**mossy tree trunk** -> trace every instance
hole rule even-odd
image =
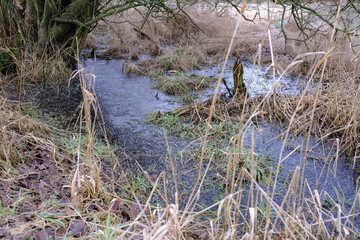
[[[31,49],[41,55],[47,53],[55,48],[61,48],[65,49],[69,47],[75,48],[78,41],[80,49],[88,33],[94,26],[97,22],[88,23],[98,15],[98,9],[100,5],[99,0],[25,0],[21,1],[11,0],[2,0],[0,5],[2,26],[4,30],[2,33],[5,37],[12,37],[16,35],[19,41],[20,39],[25,48]]]

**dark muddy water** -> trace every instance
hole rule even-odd
[[[129,76],[124,75],[122,71],[122,60],[99,60],[95,63],[94,59],[87,59],[85,63],[87,72],[96,74],[96,91],[106,123],[116,132],[117,138],[124,151],[132,158],[136,159],[143,168],[152,175],[156,176],[161,171],[171,173],[167,149],[163,130],[142,122],[148,113],[156,111],[166,111],[175,109],[181,106],[176,97],[168,96],[157,90],[152,88],[152,82],[148,77],[135,75]],[[311,190],[318,189],[321,195],[327,193],[343,207],[345,211],[350,207],[348,203],[352,204],[356,191],[356,180],[358,175],[347,163],[351,163],[351,159],[346,159],[342,157],[336,158],[335,152],[328,149],[334,146],[335,142],[329,142],[325,145],[317,144],[314,138],[310,140],[310,152],[304,161],[305,137],[298,137],[289,139],[282,155],[279,181],[284,182],[298,166],[302,169],[305,161],[305,172],[304,176]],[[283,131],[278,124],[263,123],[259,124],[254,123],[253,128],[248,130],[245,136],[245,144],[251,146],[251,130],[255,136],[255,152],[261,155],[267,155],[275,161],[274,168],[279,159],[283,141],[280,136]],[[264,93],[271,89],[274,83],[271,77],[266,76],[266,72],[261,68],[260,75],[253,76],[249,91],[251,96],[256,96]],[[195,168],[176,163],[178,180],[189,187],[194,183],[196,176]],[[300,85],[296,79],[285,79],[278,83],[280,87],[291,93],[299,93]],[[188,144],[173,137],[169,137],[168,141],[173,154],[182,149]],[[217,76],[221,73],[219,67],[214,67],[205,70],[192,72],[200,75],[209,76]],[[205,202],[210,205],[216,198],[216,192],[210,191]],[[250,77],[251,67],[245,63],[245,73],[244,78],[247,84]],[[232,62],[229,62],[225,76],[230,84]],[[214,89],[207,89],[201,95],[205,97],[213,93]],[[137,168],[136,164],[130,163],[127,166],[131,169]],[[283,196],[278,196],[277,201],[281,202]],[[358,217],[356,221],[359,226],[360,219]],[[324,158],[329,159],[324,162]],[[169,184],[170,188],[174,186]]]

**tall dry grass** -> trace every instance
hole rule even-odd
[[[252,124],[252,119],[263,112],[263,107],[268,102],[273,102],[272,109],[276,116],[285,116],[289,125],[284,138],[284,148],[291,130],[300,130],[308,136],[313,132],[326,130],[333,134],[343,130],[342,135],[348,141],[356,140],[357,122],[357,90],[355,78],[342,78],[343,84],[339,87],[339,79],[327,82],[327,87],[323,90],[322,83],[328,80],[327,71],[337,65],[333,61],[334,46],[337,46],[333,34],[329,42],[320,46],[316,52],[299,53],[287,66],[278,78],[274,76],[275,80],[279,80],[282,76],[295,67],[306,69],[309,77],[307,87],[300,96],[289,96],[285,95],[275,96],[270,91],[258,105],[252,108],[252,112],[244,125],[243,130],[235,137],[232,143],[233,148],[229,153],[229,166],[227,176],[233,176],[227,179],[228,183],[226,192],[227,196],[221,201],[202,210],[195,211],[195,205],[208,169],[204,172],[199,167],[199,176],[188,202],[182,213],[181,218],[173,215],[179,213],[177,202],[164,209],[161,216],[168,214],[169,221],[162,221],[163,217],[160,218],[160,226],[156,220],[145,226],[143,231],[152,235],[146,235],[147,239],[153,237],[166,238],[187,239],[189,231],[198,238],[209,239],[254,239],[258,238],[271,239],[275,238],[286,239],[344,239],[359,236],[359,232],[353,221],[358,215],[358,207],[356,203],[359,199],[360,195],[356,193],[351,208],[347,212],[325,192],[321,192],[308,186],[301,166],[297,167],[289,180],[290,184],[280,202],[275,200],[275,195],[281,163],[286,157],[281,154],[277,168],[272,174],[274,178],[274,182],[269,181],[266,186],[261,186],[254,177],[253,167],[250,172],[243,169],[236,175],[236,170],[239,160],[238,152],[243,148],[242,132],[247,130]],[[218,207],[217,218],[201,224],[206,230],[198,233],[191,223],[199,216],[214,207]],[[271,41],[272,35],[270,31],[267,33],[272,67],[276,70],[276,65],[274,46]],[[221,81],[221,75],[219,80],[208,116],[208,129],[211,125],[211,121],[216,102],[216,97]],[[242,186],[244,176],[252,178],[249,192],[244,192]],[[323,202],[331,198],[335,211],[328,210]],[[207,141],[206,133],[202,139],[202,153]],[[316,78],[320,79],[319,88],[313,87]],[[256,161],[257,156],[253,154],[250,158],[252,162]],[[301,66],[308,61],[311,66]],[[232,41],[227,56],[230,56]],[[321,134],[322,139],[330,134]],[[202,166],[202,155],[200,155],[200,166]],[[350,136],[346,131],[351,132],[355,136]],[[262,48],[267,46],[264,40]],[[344,97],[344,92],[350,95]],[[337,151],[342,151],[339,145]],[[211,159],[207,166],[212,164]],[[198,224],[195,228],[201,228]],[[358,187],[355,191],[360,192]],[[331,172],[330,167],[327,171]]]
[[[164,16],[160,15],[155,18],[150,16],[144,25],[139,11],[133,10],[111,17],[104,22],[92,33],[87,41],[87,48],[96,48],[100,47],[95,43],[102,37],[99,35],[106,35],[105,42],[109,48],[108,52],[117,57],[123,57],[131,59],[136,59],[142,54],[148,54],[152,56],[156,56],[166,52],[168,46],[185,48],[190,46],[194,49],[213,57],[207,60],[218,59],[224,59],[224,54],[231,39],[236,20],[233,13],[226,8],[212,9],[207,7],[201,8],[196,6],[183,9],[191,19],[183,16],[177,20],[181,22],[175,23]],[[257,49],[257,43],[262,37],[261,33],[266,27],[267,22],[260,21],[262,24],[257,24],[242,20],[240,29],[235,38],[235,46],[232,50],[231,56],[240,55],[251,56]],[[142,29],[140,33],[134,29]]]
[[[357,45],[358,39],[353,37],[349,38],[345,35],[340,34],[332,29],[325,29],[306,43],[294,41],[287,43],[288,56],[294,56],[291,62],[289,57],[284,58],[276,57],[276,53],[274,50],[274,58],[280,65],[287,66],[288,71],[282,73],[289,76],[295,74],[303,76],[303,86],[308,86],[303,88],[302,95],[292,95],[280,92],[276,95],[274,95],[266,108],[281,121],[285,121],[292,124],[288,127],[296,134],[302,134],[309,130],[318,137],[319,141],[330,139],[340,139],[340,152],[355,150],[357,153],[359,148],[359,140],[358,136],[359,128],[358,124],[359,112],[359,90],[358,85],[359,81],[359,77],[358,73],[360,65],[357,57],[360,49]],[[281,73],[285,67],[280,69]],[[296,61],[296,65],[291,63]]]
[[[44,86],[49,85],[57,85],[69,78],[71,71],[69,67],[63,58],[62,51],[63,50],[59,50],[55,53],[50,54],[43,56],[39,56],[34,52],[28,52],[24,51],[20,48],[16,49],[16,52],[12,51],[8,48],[0,49],[0,54],[2,54],[4,49],[10,55],[9,64],[11,64],[11,70],[4,74],[2,78],[3,84],[12,84],[18,86],[22,91],[26,85],[36,84],[40,83]]]
[[[48,145],[45,140],[41,138],[42,134],[48,130],[44,125],[28,116],[24,116],[22,112],[22,107],[13,102],[9,101],[0,95],[0,126],[2,126],[0,133],[0,167],[3,172],[7,172],[8,174],[12,174],[15,166],[22,163],[26,158],[23,153],[32,148],[38,144]]]
[[[107,199],[108,193],[104,188],[101,178],[101,171],[102,165],[98,155],[95,154],[94,145],[94,140],[96,133],[96,129],[102,129],[105,133],[105,139],[109,152],[109,156],[114,157],[106,137],[106,132],[99,105],[95,91],[95,75],[86,72],[80,60],[78,58],[78,69],[74,71],[69,81],[76,81],[73,79],[79,79],[83,99],[78,119],[79,129],[78,135],[77,158],[77,162],[71,184],[71,197],[74,205],[80,203],[85,199],[100,199],[104,200]],[[83,147],[81,140],[83,135],[86,141],[86,142],[84,147]],[[84,153],[80,154],[81,148],[85,149]]]

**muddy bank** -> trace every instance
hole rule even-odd
[[[61,118],[65,121],[63,123],[66,125],[70,123],[76,121],[77,117],[80,112],[81,105],[83,97],[82,96],[81,88],[79,79],[74,78],[70,81],[67,79],[55,84],[51,84],[44,86],[39,83],[25,85],[21,91],[19,91],[18,86],[10,85],[6,85],[3,89],[2,93],[7,99],[17,101],[24,104],[31,104],[31,107],[42,112],[43,113],[55,118]]]

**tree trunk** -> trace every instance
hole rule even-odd
[[[87,35],[93,26],[85,24],[95,17],[99,6],[99,0],[27,0],[21,1],[5,0],[1,0],[0,5],[0,23],[3,27],[2,32],[3,36],[10,36],[19,35],[18,38],[22,40],[26,48],[33,48],[41,56],[47,53],[51,53],[52,50],[60,48],[65,49],[69,47],[79,47],[74,43],[76,37],[82,47]]]
[[[49,0],[46,0],[44,4],[43,11],[39,11],[38,15],[42,16],[41,17],[38,30],[38,46],[37,51],[39,55],[40,55],[44,54],[44,50],[45,52],[47,48],[47,46],[46,46],[49,40],[49,27],[51,15],[51,10]]]
[[[37,14],[36,9],[32,1],[33,0],[26,0],[26,6],[24,15],[25,15],[24,21],[25,23],[25,29],[27,30],[26,35],[26,39],[27,45],[30,45],[32,49],[33,46],[31,45],[35,42],[37,42],[37,30],[36,32],[37,26]]]

